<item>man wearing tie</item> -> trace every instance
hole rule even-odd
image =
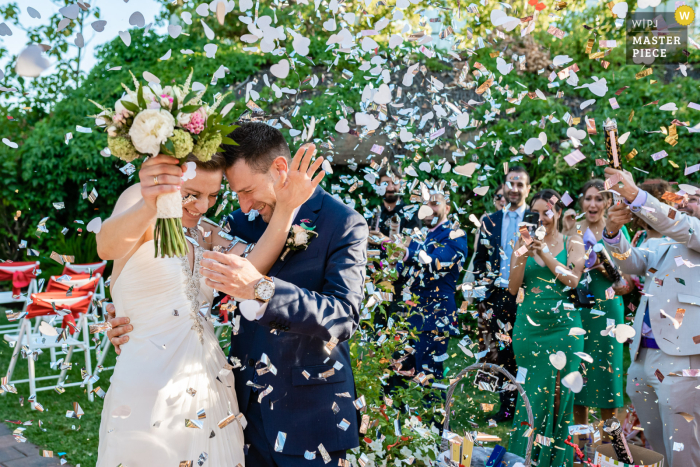
[[[510,260],[517,237],[519,226],[527,212],[526,201],[531,189],[529,173],[522,166],[514,166],[507,173],[504,188],[504,193],[509,204],[503,209],[482,219],[480,238],[474,260],[474,274],[477,284],[475,300],[479,301],[477,307],[479,312],[488,324],[492,338],[497,341],[498,364],[515,376],[517,368],[511,342],[517,307],[514,297],[507,290],[510,271]],[[513,419],[516,395],[514,391],[503,391],[500,395],[500,409],[493,419],[498,422]]]

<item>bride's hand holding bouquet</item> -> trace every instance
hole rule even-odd
[[[190,153],[203,162],[210,160],[214,153],[219,152],[221,144],[237,144],[224,135],[236,128],[220,124],[225,114],[216,110],[227,95],[218,95],[211,107],[201,101],[207,88],[195,92],[190,89],[192,73],[182,87],[177,85],[162,87],[154,82],[144,86],[133,76],[135,91],[123,84],[126,94],[116,102],[114,110],[94,102],[103,112],[93,116],[98,126],[105,128],[108,135],[108,146],[111,154],[127,162],[131,162],[140,156],[150,156],[155,159],[143,163],[151,166],[146,175],[153,173],[152,180],[141,173],[142,191],[147,205],[153,207],[154,198],[157,218],[154,236],[156,256],[171,257],[187,255],[187,248],[181,222],[182,212],[182,197],[179,190],[180,181],[170,178],[183,174],[179,166]]]

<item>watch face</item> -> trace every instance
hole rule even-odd
[[[256,287],[256,293],[260,299],[265,300],[270,300],[274,293],[274,284],[266,280],[262,280]]]

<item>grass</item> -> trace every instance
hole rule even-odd
[[[103,401],[98,396],[93,403],[88,401],[86,388],[74,387],[66,388],[65,393],[59,394],[54,391],[42,391],[38,393],[38,399],[45,409],[43,413],[32,410],[26,400],[29,391],[28,384],[17,385],[18,393],[0,396],[0,412],[2,419],[12,430],[19,426],[9,421],[17,421],[26,424],[24,434],[28,440],[43,449],[52,450],[55,454],[64,453],[68,463],[75,466],[92,467],[96,466],[98,447],[98,435]],[[494,404],[498,410],[498,395],[480,390],[472,384],[476,373],[472,373],[461,381],[454,394],[450,429],[459,433],[474,429],[471,423],[475,423],[479,431],[498,436],[502,441],[498,443],[507,448],[512,422],[501,423],[494,427],[489,427],[488,420],[492,413],[483,411],[481,404]],[[458,339],[451,339],[448,351],[450,357],[445,363],[449,375],[454,376],[462,369],[475,362],[473,358],[468,358],[457,346]],[[0,340],[0,375],[4,376],[12,353],[7,341]],[[49,368],[50,359],[48,353],[41,355],[35,365],[37,377],[57,373]],[[82,353],[75,353],[73,360],[73,368],[68,372],[70,381],[79,381],[83,358]],[[78,402],[85,413],[79,420],[66,417],[66,412],[73,409],[73,402]],[[25,379],[27,372],[27,361],[20,358],[15,371],[15,377]],[[95,384],[107,390],[112,371],[106,370],[99,375],[101,379]],[[104,366],[112,366],[116,363],[115,352],[111,349]],[[630,360],[626,347],[624,367],[626,373]],[[0,324],[7,324],[4,313],[0,313]],[[629,401],[625,393],[625,404]],[[491,447],[497,443],[486,443]],[[57,357],[61,358],[60,348]]]

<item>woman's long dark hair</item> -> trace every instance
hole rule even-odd
[[[560,216],[556,226],[558,232],[561,232],[563,223],[561,214],[563,210],[563,204],[561,200],[561,195],[557,191],[547,188],[549,189],[544,189],[536,193],[531,200],[530,205],[531,210],[535,202],[539,200],[543,200],[549,203],[552,201],[552,197],[556,197],[556,202],[554,203],[553,208]]]

